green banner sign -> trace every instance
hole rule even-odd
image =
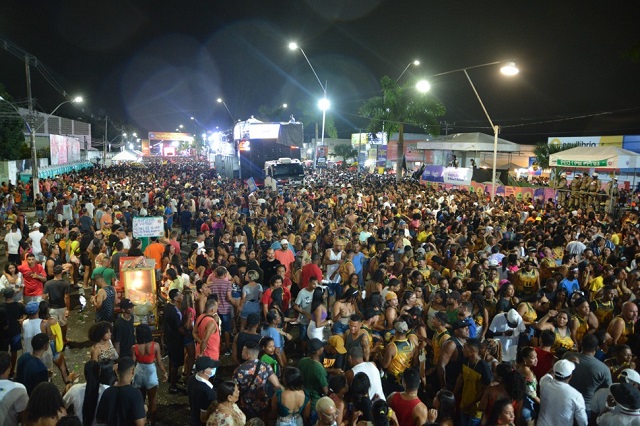
[[[587,168],[596,167],[607,167],[608,165],[607,160],[584,160],[586,161],[567,160],[557,159],[557,166],[576,167],[589,167]]]

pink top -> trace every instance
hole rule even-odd
[[[213,321],[216,321],[215,331],[211,333],[208,340],[205,344],[206,346],[203,355],[209,357],[213,360],[220,360],[220,324],[210,315],[201,314],[197,319],[195,323],[197,330],[197,334],[202,339],[205,335],[207,326]],[[196,354],[201,354],[201,344],[196,343]]]

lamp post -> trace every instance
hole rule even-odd
[[[407,65],[399,76],[396,80],[396,82],[400,82],[399,81],[409,68],[411,65],[418,66],[420,65],[420,61],[419,60],[415,60],[413,61],[408,63]]]
[[[514,76],[518,74],[519,70],[514,62],[497,61],[458,69],[432,75],[431,77],[435,77],[450,74],[457,72],[463,72],[471,86],[489,122],[494,133],[493,157],[492,178],[491,203],[495,200],[496,190],[496,172],[499,126],[494,124],[473,82],[468,73],[468,70],[489,66],[498,65],[502,65],[500,69],[501,73],[506,76]],[[428,82],[424,80],[418,83],[418,85],[422,84],[425,88],[428,84]]]
[[[233,115],[229,109],[227,105],[222,98],[217,98],[217,102],[223,104],[228,112],[229,114],[232,119],[232,125],[235,124],[235,119]]]
[[[288,46],[290,50],[300,50],[312,71],[318,82],[323,92],[323,98],[318,101],[318,106],[322,111],[322,123],[321,144],[323,147],[324,143],[325,126],[326,114],[326,110],[330,108],[330,102],[327,98],[327,85],[326,83],[323,85],[316,72],[303,49],[294,42],[290,42]],[[316,168],[317,152],[317,146],[314,150],[314,169]]]

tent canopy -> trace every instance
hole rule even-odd
[[[138,161],[138,157],[133,153],[129,152],[125,150],[115,155],[111,160],[114,161],[133,162]]]
[[[577,147],[563,151],[558,152],[550,155],[549,164],[552,167],[567,167],[603,169],[624,169],[635,168],[640,165],[640,155],[634,152],[613,146],[600,146],[598,147]]]
[[[494,148],[494,136],[478,132],[474,133],[460,133],[440,137],[432,141],[420,142],[417,143],[417,149],[426,150],[443,150],[456,151],[479,152],[493,152]],[[523,146],[503,139],[498,138],[498,152],[504,153],[507,152],[519,152],[523,150]]]

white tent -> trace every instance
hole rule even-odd
[[[138,161],[138,157],[133,153],[129,152],[125,150],[119,153],[113,157],[112,156],[111,161],[130,162],[134,162]]]
[[[613,146],[601,146],[599,147],[578,147],[555,153],[550,155],[549,163],[550,167],[566,167],[604,169],[628,169],[640,167],[640,155],[634,152]]]
[[[470,152],[493,152],[494,148],[494,136],[489,135],[477,132],[475,133],[460,133],[440,137],[431,141],[421,142],[417,142],[417,149],[426,150],[440,150]],[[497,151],[501,153],[513,153],[523,151],[524,146],[504,139],[498,138],[498,147]]]

